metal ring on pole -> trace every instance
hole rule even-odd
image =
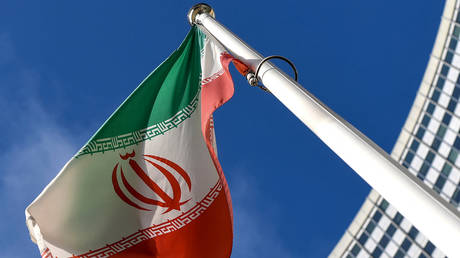
[[[286,61],[293,69],[295,73],[295,81],[299,80],[298,79],[298,75],[297,70],[294,64],[288,59],[282,56],[277,55],[273,55],[271,56],[265,57],[259,64],[257,67],[255,74],[255,77],[257,80],[259,71],[263,63],[271,59],[276,58]]]
[[[295,74],[295,81],[299,80],[298,79],[298,73],[296,68],[294,64],[288,59],[282,56],[277,55],[273,55],[271,56],[265,57],[257,66],[255,74],[253,73],[249,73],[247,78],[250,85],[255,86],[257,86],[263,90],[267,92],[269,92],[269,91],[266,87],[259,84],[258,78],[258,74],[263,63],[271,59],[277,58],[287,62],[293,69]]]

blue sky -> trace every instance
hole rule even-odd
[[[195,1],[37,1],[5,0],[0,3],[0,124],[2,151],[0,155],[0,201],[3,207],[0,217],[0,257],[39,257],[38,250],[30,240],[24,221],[24,209],[147,74],[157,66],[178,46],[189,30],[186,14]],[[299,72],[299,81],[302,85],[388,152],[392,149],[411,106],[425,69],[441,17],[444,1],[294,1],[286,0],[281,3],[273,1],[208,1],[214,8],[218,20],[264,55],[283,55],[294,62]],[[271,95],[251,87],[233,70],[236,91],[232,100],[215,113],[217,139],[220,159],[230,185],[234,205],[235,233],[233,257],[324,257],[329,254],[355,215],[371,188],[337,157]],[[280,67],[290,73],[289,67],[279,62]]]

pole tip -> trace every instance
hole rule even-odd
[[[197,23],[196,22],[195,19],[198,14],[207,13],[213,17],[215,18],[215,14],[213,9],[212,8],[212,7],[205,3],[200,3],[195,5],[189,10],[187,17],[190,24],[192,26]]]

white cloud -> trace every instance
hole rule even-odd
[[[13,113],[17,114],[15,125],[16,130],[14,134],[5,135],[7,139],[2,153],[0,153],[1,174],[0,181],[0,200],[3,206],[8,207],[1,212],[0,219],[4,222],[0,223],[0,232],[9,232],[8,239],[1,239],[0,257],[22,257],[29,257],[34,253],[38,254],[38,250],[29,239],[25,221],[24,210],[56,174],[65,163],[75,152],[76,148],[64,131],[48,118],[40,107],[36,106],[26,111],[10,109]],[[9,253],[15,256],[5,255]]]
[[[38,249],[30,240],[25,221],[24,211],[26,207],[58,172],[62,166],[76,151],[75,145],[64,128],[56,124],[55,120],[43,107],[43,101],[39,98],[37,93],[41,90],[46,90],[46,86],[40,85],[40,76],[38,72],[18,66],[15,59],[13,44],[7,34],[0,34],[0,128],[2,136],[0,144],[1,149],[0,156],[0,201],[3,207],[0,217],[0,232],[9,232],[0,238],[0,257],[24,257],[39,256]]]
[[[281,257],[285,258],[294,257],[299,257],[287,248],[279,234],[283,219],[278,216],[280,213],[275,204],[261,209],[256,205],[257,201],[263,198],[263,193],[259,192],[258,184],[256,178],[252,177],[242,165],[237,168],[226,170],[226,174],[231,177],[230,184],[234,214],[234,243],[232,257],[253,258],[264,257],[268,258],[273,257]]]
[[[10,198],[20,198],[24,196],[19,193],[28,192],[38,185],[42,185],[47,182],[56,175],[60,168],[72,155],[75,151],[75,145],[70,142],[68,136],[65,131],[58,126],[43,110],[37,103],[30,102],[19,110],[10,109],[15,116],[14,120],[15,133],[9,135],[7,151],[0,154],[0,164],[2,164],[3,176],[0,180],[8,191]]]

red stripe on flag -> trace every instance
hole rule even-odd
[[[172,220],[140,230],[126,237],[119,241],[106,246],[75,257],[87,258],[92,257],[136,257],[140,258],[144,257],[169,258],[206,258],[229,257],[231,252],[231,241],[227,236],[232,236],[232,231],[231,227],[221,227],[229,224],[230,217],[228,213],[222,214],[222,210],[226,209],[228,205],[225,196],[219,193],[223,190],[222,181],[219,180],[206,196],[192,208],[182,215]],[[222,252],[227,255],[221,256]]]
[[[211,125],[212,115],[214,111],[225,103],[233,96],[234,91],[233,82],[228,67],[229,63],[233,60],[233,57],[227,53],[223,53],[220,58],[224,73],[220,76],[202,86],[201,97],[201,123],[203,135],[215,166],[224,185],[224,190],[229,204],[228,208],[232,219],[232,227],[233,225],[233,216],[231,198],[227,183],[220,164],[211,142]]]
[[[229,190],[223,171],[213,147],[213,144],[211,139],[213,126],[212,121],[212,115],[214,111],[228,101],[233,95],[234,91],[233,82],[228,67],[229,63],[233,60],[233,57],[227,53],[223,53],[220,58],[221,63],[224,71],[220,76],[210,81],[203,84],[201,92],[201,123],[203,136],[205,140],[210,154],[214,164],[222,181],[226,200],[228,204],[227,206],[230,217],[230,224],[232,228],[232,233],[229,240],[231,244],[233,240],[233,217],[231,197]]]

